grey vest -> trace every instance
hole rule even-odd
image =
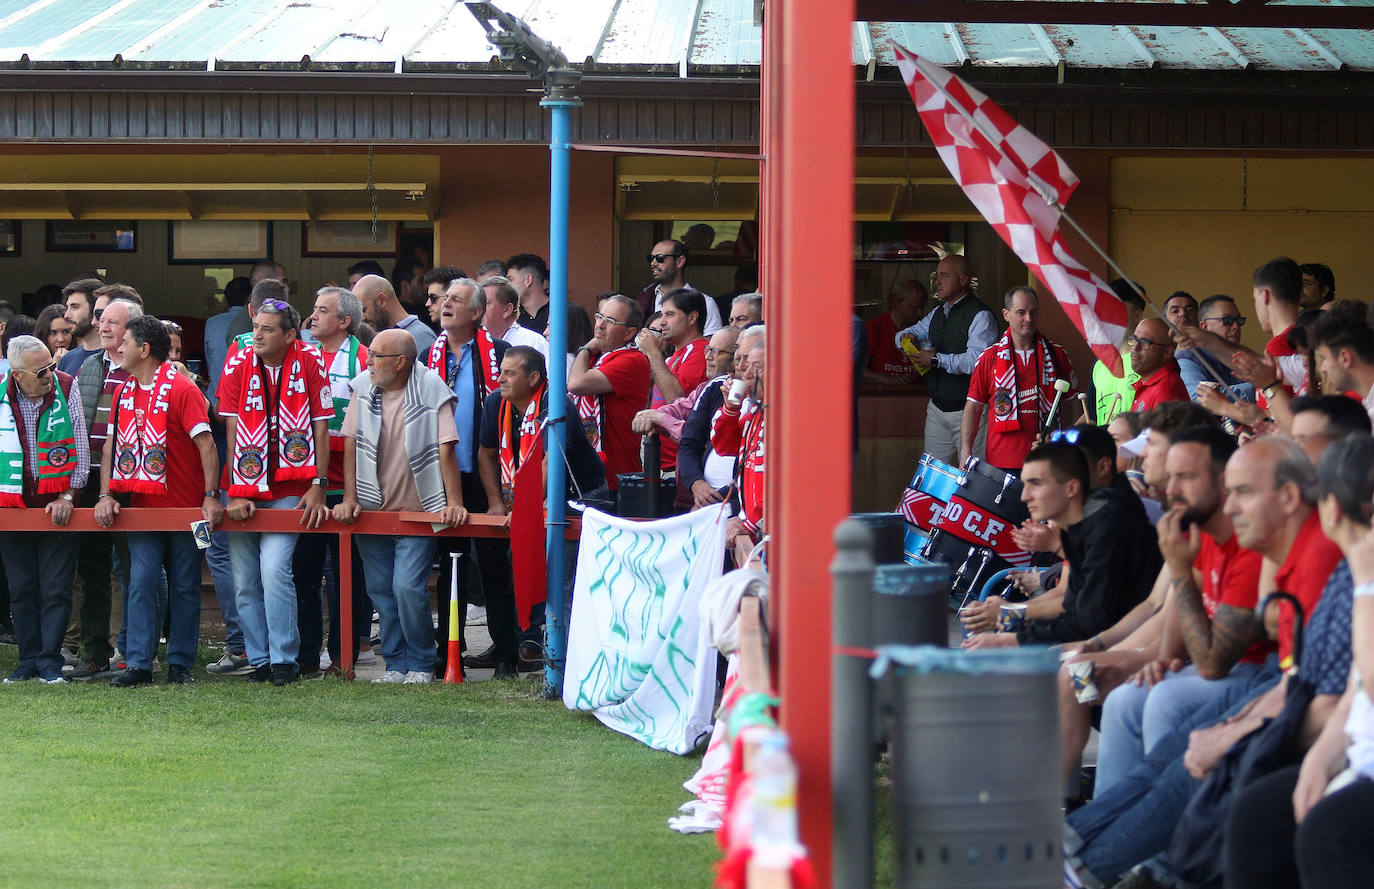
[[[989,310],[970,292],[950,309],[947,318],[943,307],[936,307],[928,333],[928,337],[935,352],[942,354],[959,354],[967,349],[969,328],[979,313]],[[952,374],[940,368],[936,368],[926,376],[927,390],[931,400],[941,411],[957,411],[962,410],[967,397],[971,374]]]

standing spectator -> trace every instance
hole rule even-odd
[[[888,297],[889,310],[873,318],[867,325],[870,351],[863,378],[872,382],[906,384],[913,382],[917,375],[914,367],[896,343],[897,332],[914,325],[924,312],[928,297],[925,287],[914,278],[898,283]]]
[[[696,389],[707,379],[706,353],[709,341],[702,335],[702,324],[707,300],[697,291],[684,288],[670,293],[663,300],[661,315],[663,334],[658,334],[651,328],[640,332],[636,340],[639,351],[648,359],[653,385],[649,407],[656,410]],[[661,471],[668,477],[676,472],[677,442],[670,437],[661,441]],[[672,347],[672,355],[665,360],[666,347]]]
[[[353,288],[361,278],[370,275],[386,278],[385,272],[382,266],[376,260],[366,259],[357,262],[349,266],[346,271],[349,287]]]
[[[44,307],[37,316],[33,335],[47,345],[55,361],[60,362],[71,346],[73,325],[65,320],[65,306],[55,304]]]
[[[462,270],[445,266],[433,268],[424,274],[422,282],[425,292],[425,304],[428,314],[428,322],[432,330],[437,332],[440,328],[440,313],[449,285],[454,279],[467,276]]]
[[[59,533],[0,531],[0,554],[8,582],[19,657],[18,668],[3,682],[10,683],[37,678],[48,684],[63,683],[61,646],[72,606],[72,592],[77,538],[59,530],[68,523],[77,493],[85,486],[89,469],[89,451],[79,389],[70,375],[56,371],[47,347],[34,337],[20,336],[11,340],[7,352],[10,369],[0,380],[0,507],[43,508]]]
[[[941,461],[953,463],[959,460],[962,420],[972,373],[979,356],[996,338],[996,325],[992,313],[972,292],[972,268],[966,256],[950,255],[938,264],[935,278],[937,299],[943,303],[914,325],[901,330],[893,340],[898,347],[906,336],[913,338],[921,348],[915,360],[918,366],[930,369],[926,379],[930,400],[927,409],[924,433],[924,450]],[[986,424],[980,427],[972,452],[983,457]]]
[[[74,377],[78,374],[83,363],[89,356],[101,350],[99,334],[97,327],[99,319],[96,309],[95,291],[103,286],[103,282],[94,278],[83,278],[71,282],[62,289],[65,309],[64,317],[72,327],[72,337],[68,352],[59,363],[58,369]]]
[[[1190,400],[1190,394],[1183,382],[1177,362],[1173,357],[1175,346],[1165,322],[1156,318],[1139,321],[1130,342],[1132,366],[1140,378],[1131,386],[1136,393],[1130,409],[1135,412],[1147,411],[1165,402]]]
[[[269,279],[280,283],[280,290],[268,297],[286,301],[290,291],[285,268],[278,263],[270,261],[259,261],[252,266],[248,278],[250,291],[256,293],[258,286]],[[240,313],[231,320],[226,331],[226,339],[231,341],[252,332],[253,326],[251,314],[254,304],[250,304],[250,313],[248,317]]]
[[[700,508],[723,501],[733,481],[737,452],[721,453],[711,437],[712,424],[724,404],[728,388],[733,380],[742,378],[743,370],[748,368],[750,354],[763,335],[763,325],[740,332],[725,327],[712,336],[707,353],[713,378],[692,394],[690,411],[685,418],[677,419],[678,402],[657,411],[659,427],[671,435],[673,429],[680,430],[677,458],[677,479],[681,499],[688,500],[690,508]]]
[[[762,323],[762,295],[756,292],[735,296],[729,306],[729,326],[739,329],[743,329],[753,324]]]
[[[1299,268],[1301,276],[1301,291],[1300,304],[1303,309],[1319,308],[1336,299],[1334,273],[1329,267],[1321,263],[1304,263]]]
[[[223,518],[218,489],[219,466],[206,411],[206,402],[198,387],[169,361],[170,335],[161,321],[146,314],[127,322],[120,364],[129,375],[116,397],[111,433],[105,441],[101,466],[102,490],[94,514],[101,527],[113,527],[121,508],[113,493],[129,493],[131,507],[151,509],[198,508],[211,528]],[[159,616],[159,588],[165,572],[170,608],[170,630],[167,637],[167,681],[171,684],[189,684],[198,648],[201,611],[201,555],[191,531],[127,531],[131,564],[126,623],[128,669],[110,682],[118,688],[150,684],[161,623]]]
[[[352,383],[354,392],[345,416],[345,490],[342,502],[333,510],[335,519],[351,524],[363,510],[427,512],[440,514],[442,523],[452,527],[467,521],[453,445],[459,440],[452,412],[453,394],[440,377],[416,362],[415,340],[398,330],[384,330],[373,341],[367,373],[359,375]],[[434,635],[427,584],[436,547],[433,536],[359,536],[355,539],[363,557],[369,591],[381,620],[382,652],[388,669],[374,682],[422,684],[433,681]]]
[[[663,301],[667,294],[683,288],[690,288],[702,294],[707,307],[703,325],[704,335],[709,336],[722,326],[720,311],[714,299],[685,281],[685,270],[688,262],[689,248],[681,242],[669,239],[657,243],[647,256],[652,282],[639,293],[636,300],[644,316],[648,316],[662,309]]]
[[[367,350],[353,334],[362,322],[362,308],[352,292],[340,287],[322,287],[317,293],[315,305],[308,323],[318,342],[331,391],[333,415],[329,421],[330,458],[326,505],[332,507],[341,501],[344,487],[343,470],[344,439],[341,428],[351,393],[350,382],[367,368]],[[323,625],[320,590],[325,576],[326,557],[332,567],[333,583],[326,583],[330,630],[326,646],[331,659],[331,675],[346,675],[348,666],[337,667],[341,655],[340,638],[339,544],[336,536],[313,534],[298,540],[293,555],[293,577],[297,596],[298,624],[301,640],[298,662],[301,677],[313,677],[319,672]],[[364,630],[364,644],[369,637],[370,614],[361,557],[353,551],[353,588],[350,592],[354,628]],[[355,656],[363,648],[366,644],[354,648]]]
[[[735,454],[734,483],[739,493],[740,507],[738,516],[727,523],[727,547],[733,547],[735,540],[743,534],[756,543],[763,536],[766,457],[766,334],[760,333],[749,354],[748,364],[742,377],[746,384],[741,399],[727,395],[719,412],[713,419],[710,436],[713,448],[721,455]]]
[[[568,302],[567,307],[567,320],[563,350],[565,354],[565,382],[570,375],[573,363],[580,348],[593,334],[593,325],[586,309],[577,303]],[[556,345],[550,342],[550,354],[555,354],[559,351]],[[549,327],[544,327],[543,335],[548,339],[550,334]]]
[[[509,346],[522,345],[536,349],[547,359],[549,343],[541,334],[527,328],[519,323],[519,297],[511,283],[502,276],[492,276],[480,281],[486,303],[483,318],[483,326],[493,339],[504,340]]]
[[[506,263],[505,276],[518,293],[520,305],[519,323],[534,331],[544,330],[548,323],[549,299],[547,292],[548,268],[544,259],[536,254],[522,253],[511,257]],[[485,279],[479,272],[479,280]]]
[[[1130,339],[1145,310],[1144,289],[1124,278],[1113,279],[1110,285],[1112,290],[1123,303],[1127,313],[1124,338],[1121,350],[1122,376],[1115,376],[1101,360],[1094,363],[1091,380],[1097,425],[1107,426],[1116,414],[1128,411],[1135,396],[1133,385],[1140,377],[1131,364]]]
[[[651,379],[649,360],[632,343],[643,325],[643,316],[638,303],[617,293],[607,298],[595,317],[594,336],[578,350],[567,380],[568,393],[578,397],[576,403],[584,432],[606,466],[608,487],[616,492],[618,475],[642,472],[638,437],[631,429],[634,415],[647,405]]]
[[[1185,386],[1195,400],[1200,399],[1198,384],[1214,380],[1214,375],[1220,375],[1221,381],[1235,398],[1253,403],[1256,389],[1252,384],[1239,379],[1229,367],[1229,355],[1225,361],[1203,348],[1179,349],[1175,354]],[[1214,334],[1233,347],[1239,347],[1243,328],[1247,319],[1241,315],[1235,301],[1222,293],[1205,298],[1199,306],[1197,326],[1202,330]]]
[[[1055,385],[1060,378],[1071,384],[1061,401],[1061,412],[1071,410],[1078,381],[1066,351],[1038,332],[1038,294],[1028,286],[1016,286],[1004,296],[1003,319],[1009,324],[1006,334],[979,357],[971,379],[961,429],[960,465],[972,455],[975,438],[987,405],[992,405],[992,415],[987,427],[986,450],[988,464],[1007,472],[1017,473],[1038,436],[1048,425],[1049,413],[1057,395]]]
[[[329,460],[328,422],[333,416],[333,404],[326,374],[317,353],[298,341],[299,313],[284,301],[266,300],[254,316],[253,349],[230,357],[220,386],[220,414],[226,418],[230,457],[226,470],[229,481],[227,515],[238,522],[252,517],[257,508],[304,511],[300,523],[315,529],[329,511],[325,505]],[[295,590],[292,581],[292,558],[298,534],[292,532],[230,532],[229,541],[239,617],[252,672],[249,680],[284,685],[298,680],[299,638]]]
[[[228,332],[232,323],[246,311],[253,289],[247,277],[240,276],[232,279],[226,284],[224,293],[226,310],[208,319],[205,325],[204,346],[212,405],[217,401],[213,395],[217,390],[229,346]]]
[[[392,328],[404,330],[416,340],[417,354],[424,354],[435,342],[435,333],[414,314],[409,314],[398,300],[391,283],[381,276],[368,275],[361,278],[353,287],[352,291],[361,303],[365,318],[378,332]]]

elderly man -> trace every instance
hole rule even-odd
[[[326,504],[331,507],[341,501],[343,490],[343,455],[345,440],[342,433],[344,414],[351,396],[350,382],[367,368],[367,351],[355,334],[363,319],[361,305],[350,290],[331,286],[320,289],[307,323],[317,340],[329,382],[334,411],[329,423],[330,462]],[[346,675],[348,666],[337,666],[341,654],[337,538],[330,535],[312,534],[298,539],[293,556],[293,578],[297,596],[298,626],[301,641],[298,662],[301,677],[314,677],[320,671],[323,618],[320,593],[328,556],[334,581],[324,583],[330,616],[327,649],[331,660],[330,675]],[[353,553],[353,588],[351,595],[354,626],[368,636],[370,611],[360,555]],[[354,649],[355,653],[371,647],[364,644]]]
[[[507,351],[501,365],[500,390],[488,396],[484,404],[479,455],[482,481],[491,515],[507,516],[514,505],[514,488],[518,469],[529,459],[541,460],[547,472],[547,440],[542,432],[549,404],[543,355],[530,348],[514,346]],[[487,614],[494,650],[488,654],[497,677],[515,676],[520,661],[529,662],[533,658],[517,658],[517,612],[512,588],[506,587],[488,593]],[[566,457],[570,471],[566,478],[566,498],[576,499],[605,497],[605,468],[584,436],[568,436]],[[574,413],[573,405],[567,404],[569,417]],[[522,615],[528,621],[533,615]]]
[[[220,386],[220,412],[227,424],[228,517],[239,522],[252,517],[260,505],[263,509],[302,510],[301,523],[316,528],[328,512],[326,501],[330,459],[328,423],[334,414],[331,390],[318,353],[298,340],[300,315],[284,301],[266,300],[255,313],[252,350],[229,357]],[[229,533],[229,545],[240,621],[253,681],[281,686],[297,681],[300,638],[291,563],[297,539],[296,533],[246,531]]]
[[[1145,308],[1144,289],[1124,278],[1113,279],[1110,285],[1112,290],[1123,303],[1127,313],[1127,318],[1121,350],[1122,376],[1115,376],[1101,360],[1094,362],[1091,380],[1097,425],[1107,426],[1118,413],[1126,412],[1134,396],[1133,383],[1139,379],[1139,374],[1132,368],[1130,341],[1136,326],[1144,315]]]
[[[77,493],[84,487],[89,469],[89,450],[79,390],[71,376],[55,370],[48,347],[32,336],[16,336],[6,350],[11,369],[0,380],[0,507],[43,508],[58,530],[68,523]],[[9,683],[38,678],[49,684],[63,682],[60,647],[69,619],[77,542],[71,533],[0,532],[0,556],[10,588],[12,615],[19,652],[18,668],[3,682]]]
[[[696,405],[698,400],[713,382],[717,383],[735,370],[736,358],[742,344],[746,339],[742,330],[732,327],[724,327],[710,338],[705,353],[706,357],[707,379],[681,397],[665,404],[657,409],[646,409],[637,413],[632,424],[633,431],[640,434],[647,434],[656,429],[663,435],[680,443],[684,430],[684,424]],[[762,325],[756,325],[749,330],[762,331]]]
[[[1006,472],[1017,473],[1038,436],[1047,431],[1050,410],[1058,396],[1054,386],[1061,378],[1070,385],[1061,404],[1060,420],[1067,410],[1077,415],[1072,399],[1077,391],[1077,379],[1067,353],[1038,332],[1039,297],[1031,287],[1015,286],[1005,294],[1002,314],[1009,326],[1005,335],[979,357],[971,379],[961,427],[960,464],[971,456],[985,409],[990,405],[993,411],[987,427],[986,452],[988,463]]]
[[[893,341],[899,348],[908,337],[921,346],[916,359],[917,366],[931,370],[926,378],[930,401],[927,409],[924,434],[924,450],[941,461],[952,463],[959,461],[962,423],[972,373],[979,357],[996,339],[996,324],[991,312],[972,292],[973,269],[965,256],[950,255],[938,264],[935,278],[936,296],[941,304],[915,324],[898,332]],[[984,424],[979,430],[972,452],[983,457],[986,428]]]
[[[504,276],[491,276],[480,281],[485,297],[486,305],[482,321],[483,326],[493,339],[503,340],[510,346],[527,346],[538,350],[547,360],[549,344],[547,340],[540,334],[521,325],[518,320],[520,306],[518,293]]]
[[[407,312],[398,299],[392,284],[384,277],[377,275],[365,275],[354,285],[352,291],[361,304],[365,320],[379,331],[393,328],[403,330],[412,336],[416,343],[417,354],[425,354],[434,343],[436,336],[430,328],[416,316]]]
[[[644,323],[639,304],[617,293],[605,299],[595,317],[594,337],[579,349],[568,376],[567,386],[570,394],[574,395],[584,431],[605,464],[609,489],[615,492],[617,475],[642,472],[639,450],[639,438],[632,430],[633,417],[647,405],[651,378],[649,361],[642,352],[633,347],[634,340]]]
[[[1132,366],[1139,378],[1132,386],[1135,394],[1130,410],[1143,413],[1165,402],[1190,400],[1190,395],[1181,377],[1177,361],[1173,357],[1175,349],[1168,325],[1157,317],[1139,321],[1130,340]]]
[[[742,393],[733,389],[725,395],[721,408],[711,418],[710,438],[713,450],[721,456],[736,455],[733,476],[739,499],[739,514],[727,524],[727,546],[732,546],[738,536],[745,535],[757,542],[763,535],[766,458],[766,333],[760,328],[754,328],[759,332],[749,351],[745,367],[741,375],[744,384]]]
[[[738,329],[743,329],[753,324],[762,323],[762,295],[756,292],[737,295],[730,303],[729,326]]]
[[[401,330],[384,330],[373,340],[368,371],[352,381],[353,394],[345,416],[345,489],[342,502],[334,508],[334,518],[350,525],[363,510],[439,513],[441,523],[453,527],[467,520],[453,445],[459,440],[453,417],[453,393],[441,378],[416,362],[415,340]],[[373,682],[423,684],[433,681],[434,635],[427,585],[435,549],[435,537],[424,534],[413,536],[357,536],[356,543],[362,554],[370,594],[380,616],[385,673]]]
[[[679,490],[689,498],[691,508],[700,508],[723,501],[732,483],[738,451],[720,452],[711,434],[713,422],[722,408],[733,380],[742,379],[751,367],[755,347],[763,341],[765,329],[762,324],[740,332],[733,355],[708,350],[708,359],[714,359],[711,367],[712,379],[703,384],[693,396],[690,412],[681,426],[678,453],[678,474]],[[728,329],[724,329],[712,337],[712,349],[717,349],[717,338],[728,333]]]
[[[1235,398],[1253,402],[1255,397],[1255,387],[1235,376],[1229,366],[1230,355],[1223,360],[1202,347],[1190,349],[1180,349],[1175,354],[1184,384],[1195,400],[1203,397],[1198,384],[1207,383],[1204,389],[1215,386],[1215,375],[1221,375],[1221,380]],[[1235,301],[1222,293],[1205,298],[1195,313],[1197,326],[1202,330],[1215,335],[1234,349],[1239,347],[1244,324],[1247,319],[1241,315]]]
[[[130,507],[152,509],[200,508],[205,521],[213,528],[224,514],[218,499],[219,463],[206,412],[206,402],[198,387],[168,360],[171,343],[166,327],[158,319],[145,315],[129,321],[123,338],[122,367],[130,376],[119,390],[101,460],[102,491],[94,515],[101,527],[114,527],[121,509],[115,494],[128,494]],[[191,531],[131,531],[127,533],[131,564],[126,623],[128,669],[111,680],[114,687],[131,687],[149,684],[161,625],[158,619],[159,587],[165,574],[169,600],[170,628],[167,639],[168,684],[189,684],[198,648],[201,612],[201,554]]]
[[[689,249],[682,241],[668,239],[657,243],[646,257],[652,280],[637,296],[636,300],[644,316],[647,317],[662,309],[664,298],[671,292],[685,287],[703,294],[706,307],[702,325],[704,334],[708,337],[722,326],[719,308],[715,300],[685,281],[685,269],[688,263]]]

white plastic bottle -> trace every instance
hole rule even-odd
[[[798,841],[797,803],[797,770],[789,751],[789,740],[785,733],[776,731],[769,734],[760,745],[752,763],[753,807],[753,838],[755,859],[762,866],[787,867],[802,851]]]

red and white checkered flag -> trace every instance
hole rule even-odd
[[[1099,359],[1117,376],[1123,374],[1119,350],[1128,316],[1124,305],[1110,289],[1071,255],[1058,228],[1062,209],[1078,185],[1077,177],[1058,155],[985,96],[953,74],[896,46],[897,63],[921,118],[939,154],[973,205],[1058,301]]]

